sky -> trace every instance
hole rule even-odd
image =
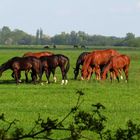
[[[44,34],[51,36],[58,34],[62,32],[70,33],[72,31],[83,31],[91,35],[101,35],[110,36],[125,37],[126,33],[130,32],[135,34],[135,36],[140,36],[140,0],[0,0],[0,29],[4,26],[8,26],[11,30],[18,29],[22,30],[30,34],[35,35],[37,29],[42,29]]]

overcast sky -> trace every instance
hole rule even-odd
[[[126,35],[126,33],[131,32],[135,34],[136,36],[140,36],[140,0],[0,0],[0,29],[4,26],[9,26],[11,30],[18,28],[30,34],[34,34],[35,36],[37,28],[42,28],[44,33],[52,36],[60,33],[64,31],[69,33],[71,30],[78,31],[83,31],[91,35],[95,34],[99,35],[114,36],[122,37]]]

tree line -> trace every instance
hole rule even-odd
[[[7,26],[3,26],[0,30],[0,44],[3,45],[55,45],[85,45],[104,46],[122,46],[139,47],[140,45],[140,37],[134,37],[136,36],[132,33],[126,33],[126,36],[124,37],[109,36],[97,35],[90,35],[82,31],[74,32],[76,31],[71,31],[70,33],[62,32],[53,36],[51,36],[44,34],[42,29],[37,29],[36,34],[37,35],[31,35],[21,30],[17,29],[12,30]]]

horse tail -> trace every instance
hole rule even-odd
[[[69,70],[70,66],[70,61],[68,57],[66,57],[67,59],[67,63],[65,68],[65,72],[66,74]]]

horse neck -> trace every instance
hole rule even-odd
[[[81,63],[80,59],[79,61],[78,59],[76,63],[76,68],[74,68],[78,71],[80,67]]]
[[[10,64],[6,63],[5,63],[0,67],[0,71],[1,73],[5,71],[10,68]]]
[[[89,69],[88,68],[90,65],[92,58],[89,58],[85,60],[83,64],[83,66],[85,69]]]

